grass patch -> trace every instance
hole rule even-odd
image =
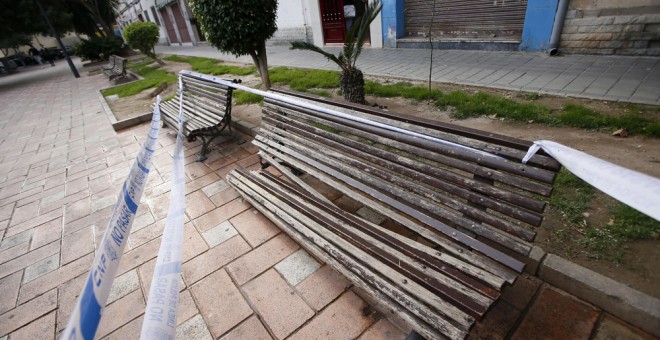
[[[263,96],[258,95],[253,93],[239,90],[235,90],[232,95],[236,105],[251,104],[258,103],[262,103],[263,101]]]
[[[381,97],[402,97],[415,100],[422,100],[435,99],[442,96],[442,92],[436,89],[432,89],[430,96],[429,93],[428,88],[420,86],[415,86],[406,82],[400,82],[393,84],[383,84],[372,81],[365,81],[365,94]]]
[[[634,134],[646,135],[653,137],[660,138],[660,122],[644,117],[637,113],[626,114],[619,116],[607,116],[597,111],[591,110],[580,105],[572,104],[568,104],[562,109],[557,118],[561,125],[587,129],[612,131],[616,129],[622,128]]]
[[[256,69],[254,66],[245,67],[230,65],[225,65],[221,63],[221,61],[215,59],[199,57],[187,57],[175,55],[171,55],[162,59],[175,62],[188,63],[193,71],[205,74],[215,75],[232,74],[230,75],[243,76],[253,74]]]
[[[436,89],[432,89],[430,95],[427,87],[414,85],[404,82],[392,84],[385,84],[372,81],[366,81],[365,86],[365,94],[381,97],[401,97],[421,101],[430,99],[434,101],[436,106],[442,108],[450,106],[456,109],[451,116],[457,119],[464,119],[477,117],[485,115],[494,115],[500,118],[505,118],[520,122],[533,122],[556,126],[567,126],[586,129],[606,131],[610,132],[622,128],[631,133],[653,137],[660,138],[660,121],[654,120],[641,115],[642,109],[636,109],[634,113],[630,113],[619,116],[608,116],[580,105],[572,104],[567,105],[556,113],[547,107],[531,103],[521,103],[505,98],[480,92],[472,95],[462,91],[456,91],[444,93]],[[532,100],[540,98],[539,94],[529,93],[522,95],[527,99]]]
[[[107,89],[102,91],[103,96],[117,95],[120,97],[128,97],[139,93],[147,89],[159,86],[164,83],[170,84],[177,81],[177,76],[164,70],[159,69],[159,66],[148,66],[152,62],[140,62],[142,63],[131,64],[127,67],[132,71],[143,77],[144,79]]]
[[[339,77],[340,73],[336,71],[319,70],[309,69],[292,69],[285,67],[276,67],[269,70],[270,79],[273,84],[278,84],[287,85],[292,89],[296,91],[305,92],[311,89],[322,89],[335,88],[339,86]]]
[[[589,205],[597,191],[588,184],[564,169],[562,169],[558,175],[554,185],[555,190],[550,200],[550,206],[560,211],[563,219],[567,224],[567,228],[554,229],[553,234],[560,242],[573,242],[585,249],[589,257],[599,259],[607,259],[622,263],[627,247],[626,243],[634,240],[657,239],[660,234],[660,222],[637,211],[617,201],[609,212],[610,222],[606,223],[591,224],[586,214],[589,209]],[[576,238],[571,231],[577,231],[583,236]]]
[[[588,210],[590,202],[596,190],[590,185],[563,168],[557,176],[554,185],[554,191],[549,203],[554,208],[560,211],[564,220],[570,223],[575,224],[580,223],[584,218],[583,214]]]

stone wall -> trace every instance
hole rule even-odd
[[[307,28],[303,27],[278,28],[273,37],[267,41],[267,45],[288,45],[292,41],[304,41],[313,42],[312,28],[308,26]]]
[[[563,28],[559,47],[561,51],[565,53],[621,55],[637,55],[660,56],[660,5],[652,5],[622,8],[599,8],[602,6],[594,6],[593,2],[581,1],[572,1],[566,16]]]

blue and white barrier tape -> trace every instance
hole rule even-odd
[[[172,176],[173,186],[170,194],[169,209],[150,289],[140,339],[174,339],[176,334],[177,309],[179,293],[179,280],[181,271],[183,235],[184,229],[185,199],[184,159],[183,146],[183,112],[182,108],[183,98],[179,99],[178,133],[173,158],[173,172]],[[182,96],[182,81],[179,75],[179,95]]]
[[[660,221],[660,179],[635,171],[625,168],[563,145],[558,143],[546,140],[534,141],[534,145],[529,150],[523,160],[524,164],[541,148],[554,158],[572,173],[603,192],[637,210],[655,219]]]
[[[159,106],[161,99],[159,95],[154,110],[149,133],[124,183],[101,243],[97,252],[82,292],[74,310],[62,335],[61,339],[93,339],[100,323],[102,311],[106,304],[127,240],[148,176],[160,128],[160,111]]]

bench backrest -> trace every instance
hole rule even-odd
[[[230,119],[231,104],[233,88],[190,75],[182,74],[182,85],[183,99],[184,119],[186,123],[185,127],[186,133],[196,130],[202,130],[214,128],[224,120]],[[164,115],[167,124],[176,127],[176,120],[178,116],[179,106],[179,95],[177,94],[172,100],[162,104],[166,112],[177,112],[176,116]]]
[[[428,240],[441,242],[427,231],[435,230],[516,270],[522,269],[522,263],[496,249],[503,247],[523,256],[529,255],[535,234],[534,227],[541,225],[545,204],[544,198],[551,194],[553,181],[560,168],[560,164],[547,155],[537,154],[525,166],[520,161],[532,143],[496,134],[344,103],[293,92],[278,91],[301,98],[311,99],[338,111],[343,110],[357,117],[388,125],[395,129],[385,129],[267,98],[263,108],[263,124],[255,143],[264,150],[337,188],[375,210],[391,218]],[[447,142],[440,142],[401,132],[396,129],[416,132]]]

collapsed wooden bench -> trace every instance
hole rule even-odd
[[[111,80],[119,78],[122,78],[126,76],[126,71],[127,59],[115,55],[111,55],[109,59],[109,63],[101,66],[104,74]]]
[[[294,98],[348,114],[336,116],[321,109],[265,97],[261,130],[253,142],[259,147],[264,166],[273,165],[286,176],[286,181],[265,171],[249,173],[243,170],[232,171],[227,180],[252,204],[310,252],[333,267],[349,279],[369,302],[389,319],[428,338],[464,338],[476,320],[482,317],[499,297],[503,285],[513,283],[524,264],[521,259],[528,255],[535,235],[534,228],[542,222],[545,203],[543,199],[551,194],[553,180],[561,165],[546,154],[537,154],[525,165],[520,162],[531,143],[491,133],[329,100],[293,92],[278,91]],[[292,173],[288,167],[301,171],[338,190],[345,195],[396,222],[396,228],[379,226],[341,209]],[[387,228],[404,230],[396,234]]]
[[[198,157],[198,161],[203,161],[207,159],[206,154],[210,143],[218,137],[227,128],[231,131],[231,105],[233,88],[197,76],[191,72],[180,72],[182,86],[179,90],[183,91],[184,135],[190,143],[198,138],[202,138],[202,147]],[[163,120],[163,124],[176,129],[179,113],[179,96],[178,94],[171,100],[161,103],[161,112]],[[229,80],[235,83],[240,83],[240,80]]]

